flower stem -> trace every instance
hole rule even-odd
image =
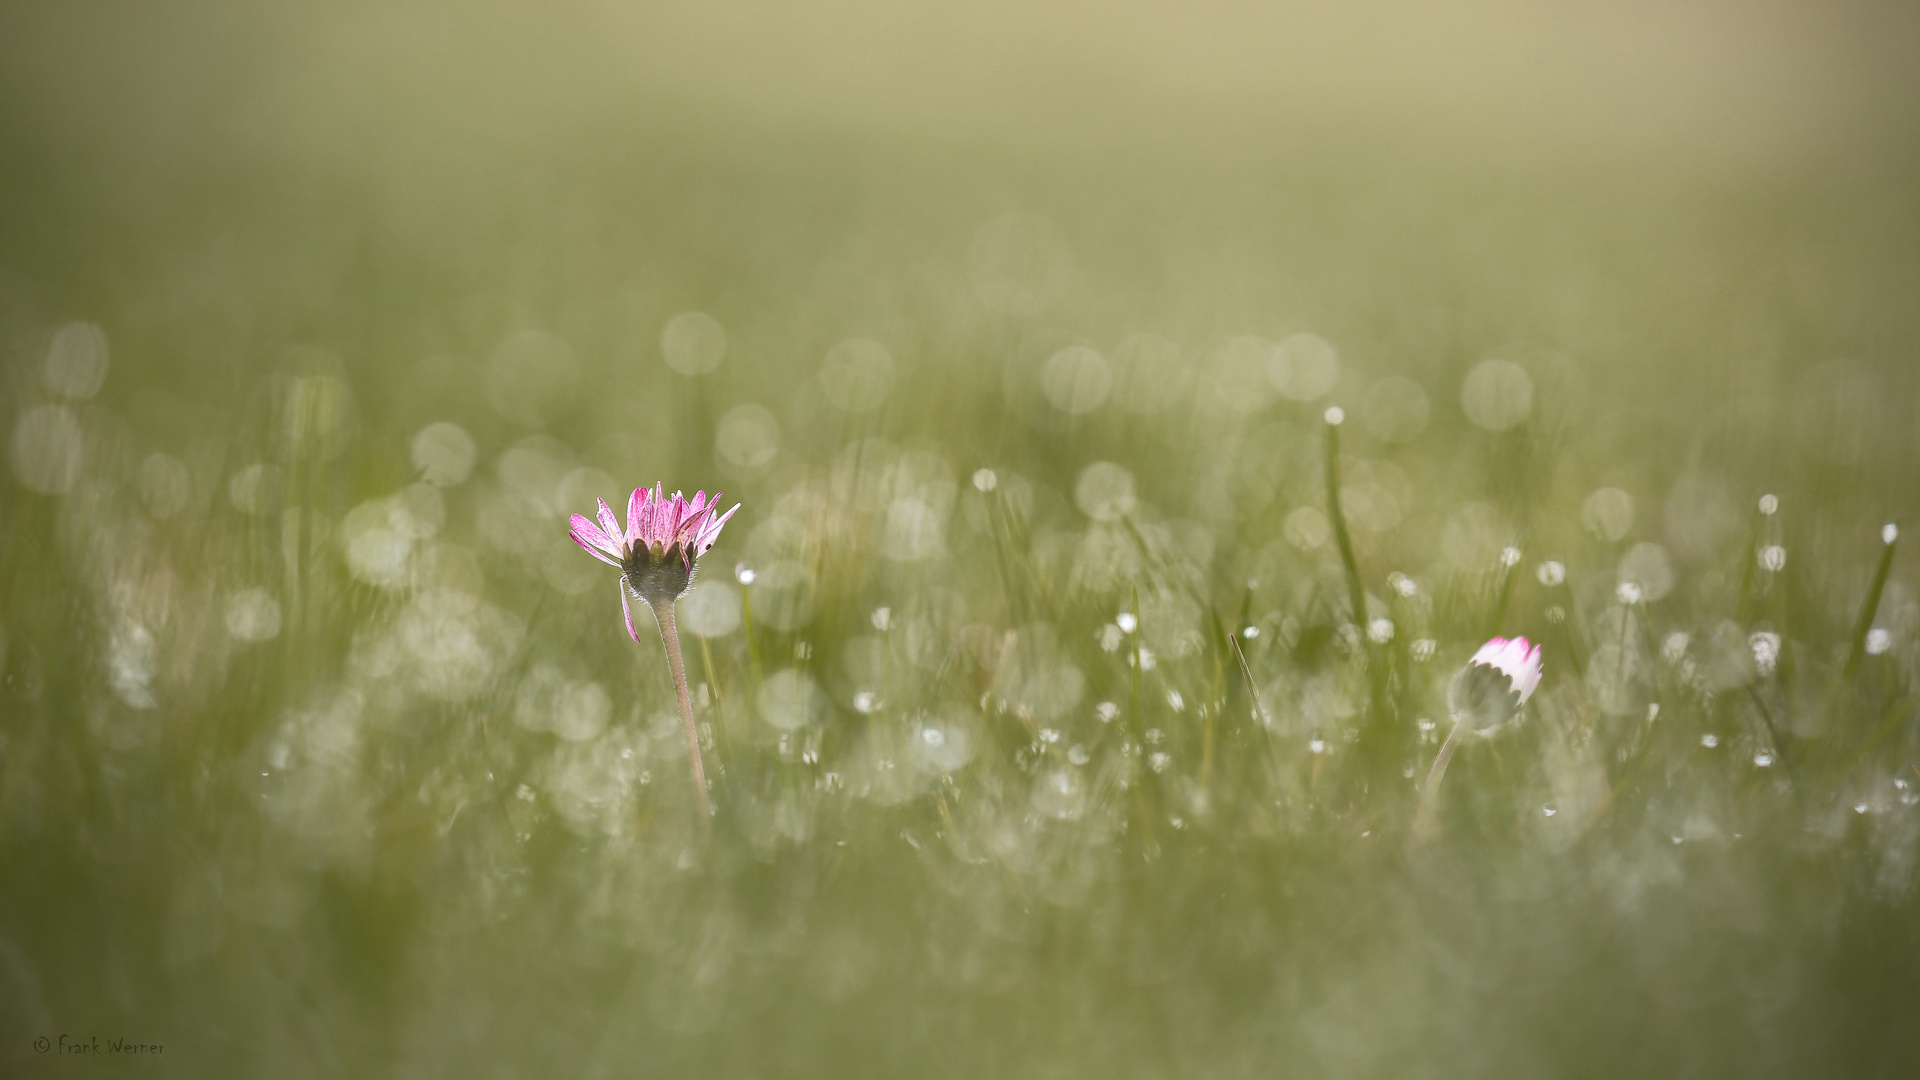
[[[675,687],[683,730],[688,746],[693,780],[699,803],[703,826],[711,828],[711,809],[704,772],[698,734],[693,715],[675,621],[673,604],[671,600],[649,605],[656,617],[661,633]]]

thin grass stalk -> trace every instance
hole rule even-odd
[[[1843,677],[1851,679],[1865,653],[1866,642],[1890,571],[1898,541],[1898,527],[1890,523],[1882,529],[1883,550],[1863,606],[1853,629],[1848,659],[1843,670]]]
[[[1342,416],[1337,409],[1330,409],[1325,427],[1325,477],[1330,519],[1346,576],[1353,619],[1362,635],[1362,647],[1367,645],[1365,592],[1340,499],[1339,442],[1338,431]]]
[[[1500,562],[1502,566],[1500,587],[1497,593],[1495,603],[1482,637],[1491,637],[1499,633],[1510,600],[1515,573],[1523,560],[1523,556],[1508,561],[1503,551]]]

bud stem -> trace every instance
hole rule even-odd
[[[1438,803],[1438,790],[1452,756],[1468,725],[1463,718],[1456,716],[1453,728],[1440,748],[1421,793],[1415,823],[1415,836],[1424,837],[1431,834]]]

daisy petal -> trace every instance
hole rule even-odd
[[[570,520],[570,535],[579,545],[614,565],[618,566],[619,548],[599,527],[583,515],[573,514]]]
[[[693,502],[687,503],[687,520],[682,528],[697,537],[714,514],[714,503],[707,502],[707,492],[700,492],[693,497]]]
[[[574,540],[584,551],[610,566],[620,568],[620,564],[596,548],[588,544],[578,534],[570,534],[570,538]]]
[[[619,582],[619,588],[626,628],[630,636],[636,643],[640,642],[631,614],[631,610],[624,579]]]
[[[609,538],[619,538],[622,534],[617,519],[608,505],[604,500],[597,500],[597,520],[603,531]]]
[[[671,545],[678,538],[686,513],[686,502],[677,491],[666,503],[666,514],[660,526],[660,532],[665,542]]]
[[[711,547],[716,540],[725,524],[741,506],[737,504],[717,519],[710,519],[701,529],[695,546],[702,555]]]
[[[644,503],[641,513],[638,539],[649,545],[658,537],[657,522],[663,510],[657,484],[655,490],[645,492]]]
[[[646,501],[644,489],[637,488],[631,493],[627,510],[627,525],[625,535],[625,539],[630,543],[637,539],[639,534],[642,511]]]
[[[608,565],[620,568],[620,564],[595,547],[591,546],[578,535],[570,533],[570,537],[586,552]]]

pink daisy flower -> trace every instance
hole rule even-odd
[[[711,548],[739,504],[722,514],[717,513],[718,492],[711,501],[700,491],[690,502],[678,492],[668,497],[657,483],[653,490],[636,488],[630,496],[624,530],[605,500],[598,500],[597,522],[579,513],[570,517],[570,536],[583,550],[621,571],[621,599],[628,633],[638,642],[628,599],[628,590],[657,610],[685,593],[692,580],[696,561]]]
[[[585,551],[621,571],[619,589],[627,632],[638,644],[640,640],[631,615],[629,591],[649,605],[659,626],[674,685],[703,825],[712,815],[698,735],[677,634],[674,601],[689,589],[697,560],[710,549],[739,504],[723,514],[717,513],[718,492],[710,502],[702,491],[690,502],[678,492],[667,498],[658,483],[653,490],[635,489],[630,496],[624,530],[605,500],[597,500],[597,522],[577,513],[570,518],[570,537]]]

